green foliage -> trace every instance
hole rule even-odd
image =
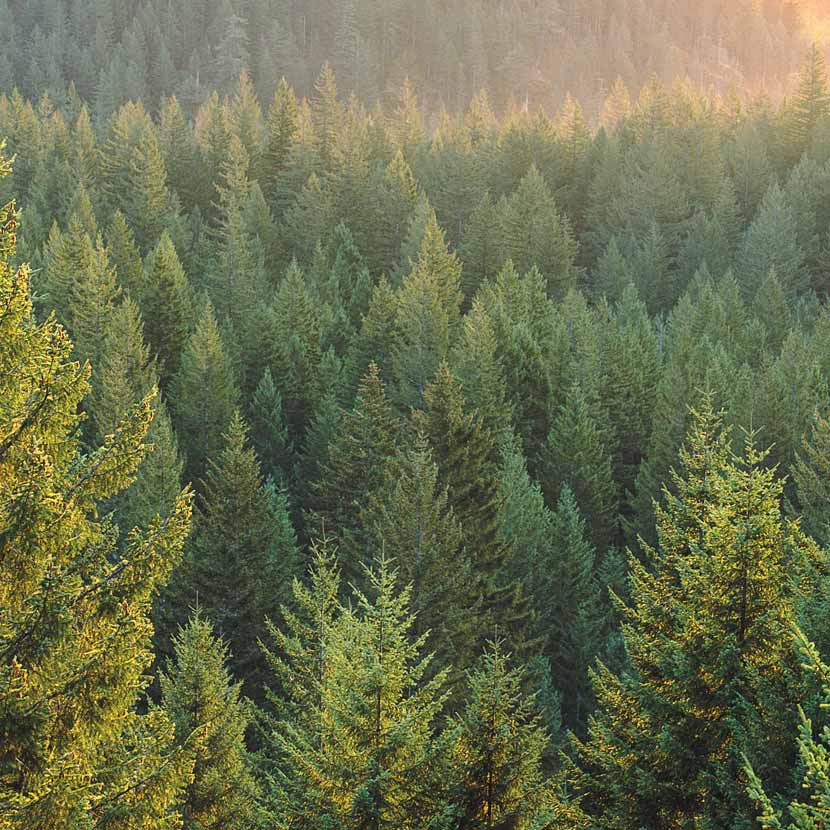
[[[713,827],[751,827],[755,813],[747,794],[742,755],[753,760],[766,782],[783,792],[789,785],[788,764],[794,750],[792,704],[804,690],[788,628],[798,599],[798,583],[815,553],[813,543],[780,515],[781,485],[750,442],[743,457],[731,456],[721,424],[709,407],[697,414],[681,457],[683,471],[675,476],[676,496],[667,492],[657,515],[659,548],[645,550],[651,567],[632,561],[632,606],[621,608],[626,649],[636,673],[616,675],[600,665],[592,677],[599,708],[590,721],[587,741],[574,741],[575,761],[570,777],[589,821],[621,827],[659,826],[690,821]]]
[[[190,512],[188,495],[181,495],[170,515],[130,534],[122,558],[115,558],[115,535],[111,521],[97,519],[97,505],[128,487],[147,450],[143,442],[152,414],[152,394],[142,399],[98,446],[83,454],[76,433],[79,405],[89,388],[89,370],[70,360],[71,341],[53,319],[39,325],[32,319],[28,268],[13,269],[9,261],[14,252],[17,215],[12,204],[0,211],[0,374],[0,516],[2,559],[0,586],[0,734],[0,821],[8,828],[77,828],[142,826],[148,828],[173,828],[172,813],[191,769],[189,755],[173,748],[171,723],[162,712],[138,715],[135,706],[151,662],[149,606],[177,559],[187,533]],[[8,164],[0,159],[0,174],[8,173]]]
[[[212,309],[208,304],[183,350],[179,368],[171,383],[170,395],[175,424],[185,459],[185,477],[192,482],[200,482],[207,472],[209,461],[217,457],[223,442],[222,437],[230,426],[237,402],[238,393],[231,365],[223,346]]]
[[[531,828],[553,826],[554,813],[551,786],[543,773],[542,760],[549,739],[543,728],[533,700],[522,691],[524,677],[521,669],[511,668],[503,643],[490,643],[469,679],[469,697],[463,711],[450,722],[450,787],[454,827],[475,830],[500,827]]]
[[[258,462],[248,443],[247,430],[236,413],[230,421],[221,452],[211,459],[204,479],[202,497],[196,511],[192,537],[188,544],[182,569],[177,576],[174,592],[179,608],[183,610],[196,605],[207,614],[230,647],[229,664],[235,675],[243,680],[249,697],[260,698],[264,666],[256,641],[265,634],[265,618],[275,618],[281,605],[287,598],[290,584],[298,569],[299,559],[296,537],[289,518],[287,501],[271,486],[263,483]]]
[[[257,803],[258,794],[245,747],[245,733],[251,718],[246,700],[240,697],[240,683],[234,683],[227,667],[228,649],[223,641],[214,638],[211,625],[198,608],[185,626],[179,629],[174,639],[175,662],[169,662],[160,679],[164,711],[175,727],[177,741],[190,747],[194,757],[193,780],[189,783],[180,810],[184,830],[212,830],[229,826],[250,830],[259,827]]]

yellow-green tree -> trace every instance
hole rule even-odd
[[[51,319],[40,325],[33,321],[27,268],[14,271],[8,263],[14,252],[17,215],[12,204],[0,211],[0,622],[0,826],[11,829],[87,830],[91,828],[172,828],[177,825],[172,812],[192,762],[187,752],[174,750],[172,723],[158,710],[140,716],[135,709],[151,661],[149,609],[154,596],[179,554],[190,522],[189,498],[184,493],[167,519],[155,519],[145,531],[132,530],[121,557],[115,555],[116,535],[111,521],[98,518],[97,504],[128,486],[145,453],[143,439],[152,415],[152,395],[146,397],[106,439],[101,447],[82,454],[77,433],[79,405],[89,389],[89,369],[70,360],[72,345],[64,330]],[[0,174],[8,173],[8,164],[0,161]]]

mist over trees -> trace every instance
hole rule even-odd
[[[0,5],[0,91],[36,98],[47,92],[56,103],[75,93],[103,118],[128,100],[142,100],[154,114],[164,96],[175,95],[189,114],[215,91],[230,94],[242,70],[249,74],[262,103],[269,101],[280,78],[284,76],[300,96],[310,96],[322,65],[331,63],[344,94],[355,93],[367,106],[388,105],[408,77],[429,110],[464,111],[472,97],[485,87],[499,110],[512,98],[531,107],[558,108],[569,93],[593,116],[617,79],[636,89],[653,74],[666,84],[685,76],[699,86],[725,90],[766,89],[779,96],[798,69],[804,49],[826,22],[826,9],[813,0],[543,0],[234,0],[180,2],[121,0],[32,0],[25,2],[6,0]]]

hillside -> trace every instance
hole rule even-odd
[[[48,91],[53,100],[63,100],[72,81],[78,94],[104,116],[126,100],[142,99],[152,110],[164,95],[175,94],[187,107],[201,103],[213,89],[230,91],[242,70],[249,71],[261,100],[269,100],[280,77],[285,76],[300,94],[309,94],[324,61],[331,62],[344,92],[354,91],[368,104],[387,99],[409,76],[429,108],[463,109],[483,86],[489,89],[498,107],[512,97],[532,107],[557,108],[568,91],[592,113],[617,77],[636,89],[654,73],[666,84],[681,75],[704,87],[769,90],[774,96],[785,90],[809,40],[828,34],[820,0],[491,0],[225,0],[215,3],[203,1],[129,0],[1,0],[0,5],[0,92],[17,87],[30,98]]]

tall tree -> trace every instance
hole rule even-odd
[[[555,809],[551,786],[544,773],[542,762],[549,738],[544,729],[533,699],[523,691],[524,675],[522,670],[510,667],[510,655],[505,651],[503,643],[497,641],[490,644],[469,678],[469,696],[464,709],[449,723],[450,747],[449,798],[455,827],[465,830],[494,830],[503,826],[520,830],[554,826]]]
[[[195,484],[202,479],[207,471],[210,459],[218,457],[223,441],[222,437],[231,424],[238,398],[238,392],[231,364],[223,346],[212,309],[208,304],[184,349],[179,368],[171,383],[170,398],[174,416],[174,423],[185,458],[185,477]]]
[[[683,470],[675,476],[675,495],[666,492],[657,516],[659,548],[645,550],[650,567],[632,560],[631,608],[622,608],[625,645],[634,671],[618,676],[601,666],[592,677],[598,705],[585,742],[574,740],[575,762],[570,777],[590,823],[605,827],[667,827],[689,822],[716,828],[751,827],[756,816],[746,790],[743,755],[762,771],[764,783],[784,793],[790,785],[789,762],[795,750],[793,704],[805,692],[789,628],[800,601],[798,584],[818,551],[794,524],[783,520],[780,506],[782,483],[750,443],[743,458],[732,457],[720,421],[707,402],[695,419],[681,457]]]
[[[189,756],[173,748],[171,722],[160,712],[138,715],[135,705],[151,661],[149,611],[152,600],[177,559],[189,527],[189,499],[183,494],[169,517],[131,535],[122,559],[115,558],[112,523],[97,518],[97,504],[127,487],[146,451],[142,442],[152,413],[151,397],[143,400],[99,447],[82,454],[77,434],[80,404],[89,389],[88,372],[69,359],[72,346],[65,332],[51,320],[40,326],[33,321],[27,268],[12,269],[17,215],[12,204],[0,211],[0,406],[0,512],[3,528],[0,562],[0,713],[0,822],[10,828],[50,827],[56,830],[135,824],[155,830],[174,828],[173,811],[192,764]],[[0,176],[8,173],[8,164],[1,161]]]
[[[235,683],[227,666],[229,649],[222,640],[214,637],[210,622],[197,609],[185,626],[179,629],[174,639],[175,658],[160,675],[163,709],[174,725],[178,742],[193,745],[194,759],[193,778],[187,787],[180,811],[184,830],[218,830],[232,826],[241,830],[253,830],[260,827],[257,802],[258,792],[245,745],[245,736],[251,717],[247,701],[240,696],[241,683]]]
[[[264,666],[257,642],[265,633],[265,617],[275,618],[282,603],[288,599],[289,587],[299,565],[299,552],[285,503],[272,487],[263,483],[258,462],[248,444],[247,431],[237,413],[229,425],[223,450],[210,461],[204,483],[202,499],[196,511],[192,538],[187,547],[182,568],[175,585],[180,608],[198,604],[212,620],[231,648],[229,662],[234,674],[243,680],[249,697],[261,698]]]

